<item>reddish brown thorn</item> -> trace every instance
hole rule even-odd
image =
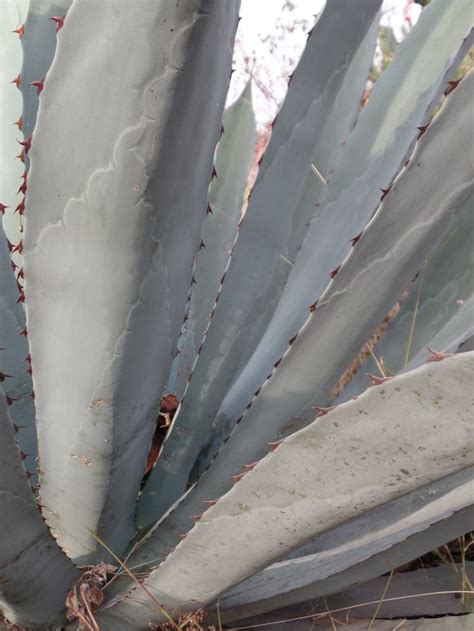
[[[20,278],[24,279],[24,272],[23,268],[20,268],[19,272],[17,274],[17,281]]]
[[[26,155],[24,150],[23,150],[16,156],[14,156],[22,162],[24,163],[25,161],[25,155]]]
[[[206,246],[205,244],[202,239],[200,243],[199,250],[200,250],[204,248],[205,250]]]
[[[318,412],[317,416],[318,418],[327,414],[333,410],[336,406],[323,407],[319,406],[316,406],[312,409],[314,409]]]
[[[368,379],[369,378],[370,382],[370,386],[374,386],[381,385],[386,382],[390,380],[392,377],[382,377],[368,373],[367,374]]]
[[[255,390],[254,396],[258,396],[261,390],[261,388],[259,388],[256,392]]]
[[[266,443],[269,448],[269,451],[273,451],[277,449],[277,447],[281,444],[282,440],[279,441]]]
[[[221,130],[220,135],[222,136],[225,132],[223,124],[221,126]]]
[[[211,174],[211,179],[219,177],[217,175],[217,173],[215,167],[216,166],[213,166],[212,175]]]
[[[192,371],[188,374],[187,379],[188,383],[191,379],[193,375],[193,371]]]
[[[207,214],[213,214],[213,212],[211,207],[208,203],[207,210]]]
[[[293,73],[291,74],[290,75],[288,81],[288,86],[290,85],[293,79],[294,73]]]
[[[446,89],[444,93],[447,96],[458,86],[462,79],[462,77],[456,80],[451,80],[447,82],[448,87]]]
[[[1,203],[0,204],[0,213],[3,215],[6,209],[10,207]]]
[[[24,303],[25,301],[25,296],[23,291],[22,291],[16,302],[17,304],[20,303]]]
[[[20,39],[24,36],[24,25],[23,25],[12,31],[12,33],[14,33],[18,34]]]
[[[450,357],[454,356],[454,354],[452,353],[446,353],[438,351],[432,350],[433,349],[427,347],[428,352],[429,351],[430,355],[426,360],[425,364],[426,363],[438,362]]]
[[[32,478],[34,474],[32,472],[28,471],[27,470],[26,475],[28,479]]]
[[[275,361],[274,368],[278,368],[278,367],[280,364],[282,360],[282,358],[280,358],[276,363]]]
[[[243,470],[247,472],[253,470],[254,468],[258,463],[258,461],[255,461],[255,462],[247,464],[243,466]]]
[[[17,206],[14,212],[15,213],[19,212],[20,216],[24,214],[25,207],[24,198]]]
[[[12,253],[17,252],[18,252],[21,254],[23,251],[23,245],[21,240],[17,245],[13,248]]]
[[[419,131],[417,138],[418,141],[423,135],[426,131],[429,125],[427,123],[426,125],[416,127]]]
[[[251,407],[253,403],[253,401],[250,401],[247,405],[245,409],[245,410],[249,410]]]
[[[311,312],[309,313],[314,313],[316,310],[318,302],[318,300],[317,300],[309,306],[308,309]]]
[[[12,269],[14,272],[18,266],[13,262],[15,261],[11,261]]]
[[[350,242],[352,245],[353,247],[359,241],[363,233],[363,231],[361,231],[361,232],[350,240]]]
[[[14,84],[15,84],[17,88],[19,88],[21,83],[21,75],[20,73],[10,82]]]
[[[17,140],[18,143],[23,146],[26,154],[27,154],[31,146],[32,137],[31,134],[28,138],[23,141],[21,141]]]
[[[30,363],[31,363],[31,357],[29,353],[28,355],[23,361]]]
[[[48,19],[56,23],[56,34],[64,25],[64,21],[66,16],[54,16],[50,18]]]
[[[23,371],[27,374],[32,375],[32,368],[30,367],[25,371]]]
[[[18,400],[18,398],[11,397],[7,395],[5,395],[6,401],[8,406],[11,406],[13,402]]]
[[[6,378],[10,378],[13,376],[8,374],[7,374],[0,371],[0,382],[3,382]]]
[[[379,189],[382,191],[382,195],[380,199],[380,201],[384,200],[384,199],[390,191],[391,187],[389,187],[385,189],[383,188]]]
[[[333,270],[329,274],[332,279],[335,278],[335,277],[339,271],[341,266],[339,265]]]
[[[34,400],[35,400],[35,394],[34,390],[32,390],[31,395],[31,399]]]
[[[17,194],[22,193],[24,196],[26,193],[27,187],[26,178],[23,183],[22,183],[17,191]]]
[[[202,514],[198,514],[200,515],[194,515],[189,517],[189,519],[190,519],[196,522],[200,520],[202,518]]]
[[[198,349],[197,353],[199,356],[201,352],[203,347],[203,344],[201,344]]]
[[[289,346],[293,345],[293,344],[295,341],[297,337],[297,335],[296,333],[293,337],[288,340],[288,342]]]
[[[7,239],[6,240],[8,249],[10,253],[12,253],[14,248],[13,244]]]
[[[216,504],[218,500],[219,499],[215,499],[213,500],[204,500],[203,503],[210,507]]]
[[[224,282],[226,276],[226,272],[225,271],[220,280],[220,281],[221,286]]]
[[[193,274],[191,281],[191,285],[196,284],[197,281],[196,280]]]
[[[28,332],[27,333],[27,328],[25,325],[24,329],[17,335],[24,336],[26,337]]]
[[[18,119],[13,125],[17,126],[19,130],[21,130],[23,126],[23,120],[21,115]]]
[[[245,473],[240,473],[242,474],[233,475],[228,478],[235,483],[239,481],[243,478],[244,474]]]
[[[25,459],[33,454],[29,454],[22,451],[20,451],[20,455],[22,459],[23,460],[27,460]]]
[[[36,88],[38,97],[40,95],[44,88],[44,82],[45,78],[41,79],[43,80],[38,80],[31,82],[27,85],[32,86],[33,86]]]
[[[20,429],[25,429],[25,426],[18,425],[14,423],[13,424],[14,432],[17,433],[18,433]]]

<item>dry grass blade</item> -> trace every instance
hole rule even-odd
[[[325,617],[329,614],[334,614],[372,605],[376,605],[380,603],[380,599],[334,609],[320,614],[312,614],[281,620],[238,627],[230,627],[228,631],[242,631],[246,629],[252,629],[280,624],[284,623],[295,622],[306,619],[319,619]],[[474,595],[474,590],[465,591],[459,590],[451,590],[449,591],[442,591],[422,593],[389,598],[385,598],[383,602],[392,602],[409,599],[445,595]]]
[[[178,626],[170,615],[153,595],[122,561],[95,532],[90,531],[92,535],[97,541],[114,559],[136,584],[151,600],[156,606],[159,612],[163,614],[167,619],[172,629],[178,629]]]

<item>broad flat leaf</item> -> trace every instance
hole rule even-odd
[[[451,232],[428,260],[423,265],[416,279],[408,289],[409,294],[401,302],[400,309],[373,350],[379,365],[370,355],[336,402],[345,401],[363,391],[370,383],[367,374],[381,375],[380,366],[387,375],[396,374],[408,366],[412,369],[422,364],[429,355],[428,347],[438,351],[454,352],[464,340],[474,333],[474,251],[472,246],[474,238],[474,198],[469,198]]]
[[[381,0],[364,0],[355,4],[350,0],[338,0],[328,3],[312,32],[300,61],[295,71],[284,102],[276,120],[267,150],[264,155],[219,297],[205,342],[173,429],[176,434],[172,458],[162,464],[171,480],[167,485],[166,505],[160,505],[163,511],[185,490],[184,482],[178,487],[177,472],[180,480],[191,470],[203,442],[208,439],[210,428],[223,397],[238,371],[250,356],[273,311],[288,267],[279,254],[290,236],[293,216],[311,168],[311,161],[322,130],[332,117],[334,103],[341,91],[353,58],[364,44],[366,34],[377,17]]]
[[[443,0],[434,0],[422,13],[420,18],[410,34],[398,48],[393,61],[377,82],[367,105],[361,113],[356,127],[349,139],[342,159],[329,183],[327,194],[322,203],[321,210],[312,222],[296,260],[277,309],[265,333],[255,350],[252,357],[227,395],[220,412],[221,420],[229,428],[242,413],[256,391],[264,382],[267,376],[288,347],[288,341],[300,330],[307,318],[308,307],[320,298],[330,282],[330,275],[341,263],[350,251],[352,239],[362,231],[379,205],[383,189],[387,190],[412,150],[418,133],[417,127],[427,123],[448,80],[457,67],[472,41],[472,13],[470,0],[448,3]]]
[[[0,388],[0,500],[0,611],[9,621],[27,628],[47,628],[57,620],[64,610],[67,591],[78,576],[78,572],[56,544],[52,538],[33,497],[15,438],[14,428],[8,413],[7,401],[3,392]]]
[[[334,621],[349,619],[350,623],[348,628],[366,631],[384,629],[395,631],[398,624],[400,629],[417,629],[422,616],[437,616],[442,622],[445,615],[445,631],[452,631],[448,621],[464,617],[469,608],[470,595],[466,594],[462,597],[461,591],[469,591],[468,581],[474,580],[474,563],[468,561],[464,566],[460,563],[447,562],[435,567],[425,567],[407,572],[396,572],[391,578],[386,575],[375,578],[362,585],[350,588],[336,594],[323,598],[317,598],[296,607],[285,607],[266,615],[255,617],[245,616],[239,620],[238,626],[256,626],[263,624],[281,623],[280,629],[292,628],[292,623],[283,621],[298,619],[314,629],[332,629],[327,625],[328,619],[323,613],[329,609],[333,613]],[[312,612],[319,613],[321,617],[309,618],[304,619],[304,615]],[[467,582],[463,584],[463,572]],[[408,617],[418,618],[415,620],[407,620]],[[379,605],[383,593],[383,603]],[[384,625],[388,620],[391,626]]]
[[[25,317],[22,303],[18,302],[20,295],[12,264],[7,240],[0,222],[0,383],[5,393],[12,401],[9,412],[12,419],[20,428],[17,438],[22,451],[28,455],[25,464],[31,473],[36,469],[37,444],[35,422],[35,408],[32,396],[32,381],[28,371],[29,365],[26,360],[29,352],[28,343],[24,335],[20,335],[25,329]]]
[[[195,608],[212,602],[223,592],[314,537],[370,510],[474,464],[473,398],[471,388],[474,353],[465,353],[438,363],[431,363],[369,390],[356,400],[344,404],[283,441],[240,480],[229,492],[206,511],[194,527],[144,583],[168,611]],[[104,615],[104,621],[123,620],[138,629],[146,628],[148,621],[161,619],[157,613],[151,614],[149,600],[140,589],[133,588],[129,596]],[[147,556],[150,563],[157,530],[143,545],[135,559]]]
[[[14,81],[21,72],[23,55],[21,41],[18,34],[12,32],[23,24],[28,8],[29,0],[2,0],[0,6],[0,165],[0,208],[8,207],[4,214],[1,210],[3,227],[10,240],[16,245],[19,239],[19,215],[13,213],[20,200],[17,191],[20,185],[24,167],[21,161],[15,157],[19,154],[22,147],[18,144],[18,140],[23,141],[23,135],[14,123],[19,120],[22,113],[22,98],[21,93]]]
[[[251,98],[251,86],[250,81],[239,99],[224,113],[223,122],[224,131],[216,152],[215,167],[218,175],[211,183],[209,194],[209,212],[204,223],[201,247],[198,254],[194,274],[196,284],[192,287],[189,306],[180,343],[180,352],[176,359],[172,379],[168,382],[167,391],[176,393],[177,397],[181,400],[187,381],[199,351],[220,286],[222,274],[225,269],[236,234],[241,214],[245,186],[255,143],[256,131]],[[177,473],[180,479],[178,490],[174,490],[174,477],[167,475],[169,462],[173,460],[181,439],[180,432],[171,432],[158,462],[151,474],[140,497],[137,518],[147,524],[156,520],[170,503],[167,496],[168,485],[172,485],[171,500],[184,488],[189,472],[187,468]]]
[[[207,194],[231,65],[231,55],[239,5],[238,1],[194,0],[184,3],[75,0],[59,36],[56,57],[45,81],[30,156],[24,248],[28,328],[37,407],[41,478],[41,498],[44,516],[68,554],[82,564],[104,554],[91,531],[97,532],[120,555],[134,532],[134,507],[157,416],[159,400],[167,379],[180,329],[207,202]]]
[[[468,531],[474,518],[474,468],[468,468],[369,512],[322,535],[292,554],[289,558],[274,564],[234,588],[220,599],[219,605],[223,621],[227,622],[251,615],[255,615],[336,593],[354,584],[359,584],[383,574],[454,539]]]
[[[468,75],[452,95],[420,141],[408,165],[359,241],[354,247],[314,312],[309,312],[307,321],[266,383],[252,400],[245,413],[209,468],[185,497],[162,521],[153,539],[155,545],[153,557],[161,556],[163,547],[174,545],[177,534],[186,532],[192,523],[188,516],[201,512],[203,501],[219,497],[231,487],[231,476],[240,474],[243,466],[259,459],[266,451],[266,444],[297,429],[314,418],[316,406],[326,405],[327,394],[409,283],[429,255],[449,231],[474,188],[473,169],[468,148],[474,143],[474,129],[471,123],[471,97],[474,81],[474,72]]]

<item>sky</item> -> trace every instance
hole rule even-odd
[[[292,71],[298,60],[306,41],[306,34],[312,26],[316,17],[325,4],[325,0],[242,0],[241,11],[241,20],[237,34],[234,61],[235,72],[230,86],[228,104],[235,100],[242,90],[252,73],[253,79],[253,93],[257,122],[261,128],[272,121],[286,92],[288,76]],[[421,7],[412,0],[383,0],[381,25],[392,27],[398,41],[402,40],[404,35],[417,20]]]

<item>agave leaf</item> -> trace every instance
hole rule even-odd
[[[38,415],[38,435],[41,465],[41,496],[45,518],[70,556],[85,564],[101,554],[93,530],[119,555],[134,532],[134,507],[155,424],[159,400],[168,375],[183,315],[207,202],[207,191],[231,67],[231,53],[239,3],[195,0],[184,3],[155,2],[133,3],[123,0],[102,3],[76,0],[69,12],[58,42],[58,52],[45,83],[32,145],[24,245],[28,328]],[[88,107],[76,108],[80,98]],[[209,105],[209,91],[215,96]]]
[[[379,576],[361,585],[353,586],[342,591],[323,598],[316,598],[296,606],[284,607],[260,616],[245,616],[239,620],[239,626],[250,626],[254,628],[261,624],[266,624],[299,618],[305,613],[318,613],[311,621],[317,628],[328,629],[326,610],[333,612],[333,622],[350,619],[349,628],[378,631],[380,622],[387,618],[392,626],[387,628],[392,631],[398,628],[416,629],[421,617],[445,616],[445,622],[456,616],[463,617],[468,609],[470,597],[468,583],[474,579],[474,563],[468,561],[463,564],[449,561],[437,566],[430,566],[406,572],[397,570],[392,576]],[[414,626],[404,624],[408,617],[417,618],[410,621]],[[446,631],[453,629],[449,624],[443,627]],[[356,620],[362,620],[364,626],[358,626]],[[317,626],[319,613],[322,626]],[[462,591],[469,592],[462,595]]]
[[[196,285],[192,288],[189,306],[180,345],[180,351],[175,361],[174,376],[168,383],[167,392],[173,391],[181,399],[209,322],[209,316],[217,296],[223,271],[226,267],[240,218],[246,181],[255,143],[256,130],[251,98],[251,86],[250,81],[239,99],[224,113],[223,122],[224,132],[216,152],[215,166],[218,176],[211,183],[209,194],[209,212],[204,223],[201,248],[197,258],[194,274]],[[175,471],[180,481],[178,489],[174,489],[174,477],[168,475],[169,464],[174,458],[180,442],[180,432],[171,432],[158,462],[151,474],[140,497],[138,509],[138,519],[145,524],[154,522],[186,485],[189,469]],[[171,484],[171,496],[169,500],[167,492]]]
[[[180,471],[180,480],[190,472],[202,444],[208,437],[210,427],[223,397],[236,373],[250,355],[271,314],[288,264],[281,258],[280,252],[290,235],[292,217],[311,168],[311,161],[321,133],[332,114],[335,100],[341,91],[353,57],[364,43],[367,32],[378,18],[379,0],[364,0],[356,5],[350,0],[337,0],[328,4],[309,37],[305,50],[295,71],[284,102],[275,122],[269,144],[262,161],[226,276],[205,342],[173,429],[180,441],[173,439],[172,459],[161,464],[170,478],[160,507],[162,512],[185,490],[184,482],[179,487],[176,473]]]
[[[13,80],[21,73],[22,61],[22,47],[19,35],[12,32],[23,24],[28,7],[28,0],[3,0],[0,6],[0,144],[1,148],[0,157],[0,204],[3,227],[9,239],[15,244],[19,241],[19,215],[13,212],[19,201],[17,193],[24,167],[21,161],[15,158],[20,153],[21,147],[17,140],[23,140],[21,132],[14,123],[19,120],[22,113],[22,101],[21,94]],[[8,207],[3,213],[3,206]]]
[[[379,576],[466,533],[470,529],[474,515],[472,500],[474,493],[474,468],[470,467],[436,482],[346,523],[322,535],[293,554],[287,559],[274,564],[234,588],[220,599],[219,605],[223,621],[228,622],[329,595]]]
[[[17,438],[22,451],[28,455],[24,463],[31,473],[36,469],[37,444],[35,422],[35,410],[32,396],[32,382],[28,371],[29,365],[26,360],[29,352],[27,339],[22,334],[25,327],[25,318],[22,303],[18,302],[20,295],[12,265],[6,237],[0,223],[0,384],[4,392],[12,401],[9,412],[13,422],[20,427]]]
[[[39,102],[38,90],[30,83],[44,79],[51,65],[56,48],[57,34],[59,25],[50,18],[55,17],[64,17],[72,4],[72,0],[29,0],[29,8],[24,27],[24,33],[21,41],[23,49],[23,64],[21,70],[22,81],[20,87],[23,98],[23,132],[25,137],[31,136],[34,130]]]
[[[472,246],[474,238],[474,198],[470,198],[466,204],[451,232],[440,246],[423,266],[415,282],[411,284],[408,296],[401,303],[400,309],[375,347],[374,354],[378,360],[369,357],[337,400],[339,403],[357,395],[369,386],[368,374],[381,375],[380,370],[389,375],[396,374],[408,367],[412,369],[422,364],[430,354],[428,348],[445,352],[454,352],[464,340],[474,333],[474,300],[473,296],[474,252]]]
[[[209,194],[209,203],[210,211],[204,223],[202,239],[204,245],[197,258],[195,273],[197,283],[192,292],[189,308],[188,318],[185,324],[180,359],[180,373],[177,380],[176,395],[180,400],[209,322],[209,317],[219,290],[222,274],[226,267],[241,215],[245,189],[256,138],[256,127],[252,104],[251,80],[238,99],[223,115],[223,133],[216,152],[215,166],[218,176],[211,183]]]
[[[9,621],[27,628],[47,628],[63,613],[67,590],[78,575],[77,571],[55,543],[50,534],[33,497],[15,438],[14,428],[9,415],[6,397],[0,387],[0,463],[2,474],[0,481],[0,610]]]
[[[312,222],[298,256],[275,314],[248,363],[226,397],[220,413],[222,423],[232,423],[240,416],[255,390],[263,383],[275,364],[286,350],[288,341],[298,332],[306,319],[308,306],[318,300],[328,284],[331,272],[338,267],[351,248],[351,239],[360,234],[380,203],[382,190],[387,190],[412,149],[418,134],[417,127],[426,124],[450,76],[454,72],[472,41],[472,13],[469,0],[452,3],[435,0],[422,12],[419,20],[409,35],[399,47],[393,61],[376,84],[367,105],[361,113],[357,125],[346,146],[343,158],[328,186],[322,209]]]
[[[471,113],[470,106],[474,72],[468,75],[453,94],[420,141],[407,167],[332,282],[314,313],[308,313],[308,321],[291,344],[270,378],[250,403],[247,410],[209,468],[194,487],[160,524],[149,546],[140,554],[149,558],[161,556],[163,547],[174,545],[175,533],[186,533],[191,523],[188,516],[200,512],[203,500],[217,498],[231,487],[230,475],[239,475],[243,466],[259,459],[265,452],[267,443],[295,430],[314,419],[315,407],[325,405],[328,392],[420,268],[422,263],[450,231],[453,223],[473,189],[472,165],[467,154],[473,140],[474,130],[470,124]]]
[[[470,387],[474,365],[474,353],[464,353],[437,363],[431,363],[369,390],[356,400],[348,402],[284,440],[237,483],[232,490],[206,511],[194,527],[144,583],[168,610],[185,610],[212,602],[223,592],[314,537],[349,520],[442,478],[474,465],[474,438]],[[127,621],[131,628],[145,628],[150,619],[161,620],[158,614],[150,615],[149,602],[140,590],[134,588],[126,598],[112,609],[112,616]],[[152,552],[154,535],[143,544],[142,552]]]

